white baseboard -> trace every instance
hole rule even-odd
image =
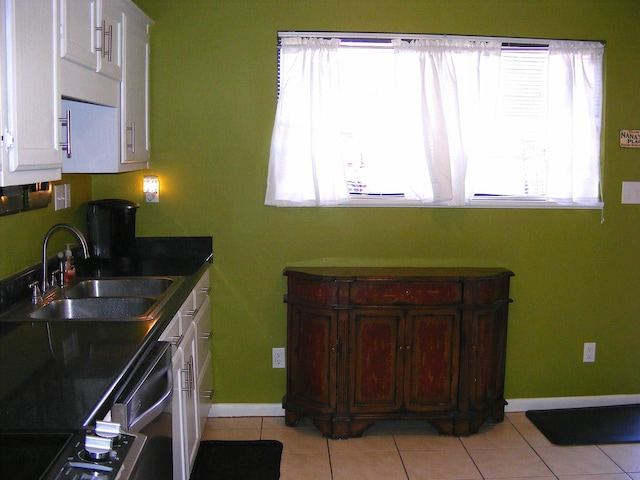
[[[630,394],[626,395],[581,396],[575,397],[553,397],[541,398],[513,399],[507,400],[508,404],[505,408],[505,412],[518,412],[530,410],[540,410],[570,408],[595,407],[613,405],[618,405],[635,404],[640,403],[640,394]]]
[[[508,399],[508,404],[505,408],[505,412],[520,412],[530,410],[538,410],[567,408],[590,407],[613,405],[635,404],[640,403],[640,394],[632,394],[628,395],[615,395],[568,397],[527,398],[523,399]],[[284,416],[285,412],[280,404],[227,403],[229,404],[212,404],[209,413],[209,417],[271,417]]]
[[[255,416],[271,417],[284,416],[285,412],[281,404],[259,404],[237,403],[232,403],[228,404],[212,404],[209,413],[209,417],[257,417]]]

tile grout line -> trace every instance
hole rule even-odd
[[[486,478],[483,474],[472,455],[465,443],[458,437],[458,442],[459,440],[460,444],[466,453],[476,469],[481,478],[481,479],[486,480]]]
[[[626,475],[629,480],[631,480],[631,478],[630,473],[634,473],[636,472],[628,472],[611,457],[607,452],[603,450],[599,444],[595,444],[596,447],[612,462]]]
[[[532,445],[512,421],[507,417],[505,417],[513,427],[520,436],[531,449],[540,460],[547,468],[551,473],[553,477],[559,480],[559,476],[555,473],[549,464],[545,461],[537,450],[534,445]]]
[[[392,435],[393,441],[398,455],[401,461],[402,466],[405,473],[405,476],[407,480],[411,480],[401,452],[398,446],[396,439],[396,435]]]

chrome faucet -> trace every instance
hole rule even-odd
[[[48,278],[47,251],[48,242],[52,234],[57,231],[63,229],[68,230],[76,236],[82,247],[84,259],[89,259],[89,248],[86,240],[82,233],[76,228],[68,224],[57,224],[49,229],[44,238],[43,244],[42,263],[42,270],[43,274],[42,279],[41,290],[43,294],[50,290],[50,286]]]

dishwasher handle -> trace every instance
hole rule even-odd
[[[173,377],[171,368],[169,368],[166,375],[167,381],[167,385],[165,390],[161,397],[150,407],[145,411],[130,421],[129,431],[134,432],[138,432],[163,412],[166,405],[170,402],[173,388]]]
[[[159,341],[152,354],[142,361],[132,379],[111,408],[112,421],[120,423],[123,429],[130,432],[138,432],[161,414],[165,407],[170,401],[173,388],[172,355],[171,344]]]

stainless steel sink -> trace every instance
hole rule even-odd
[[[173,283],[173,279],[169,278],[151,278],[118,278],[82,280],[69,288],[63,290],[63,296],[67,299],[101,297],[157,297],[163,294]]]
[[[34,310],[29,314],[30,318],[47,320],[56,319],[130,319],[134,320],[149,316],[152,308],[159,300],[151,297],[129,297],[115,298],[92,298],[60,299],[54,300]]]
[[[159,314],[167,301],[182,282],[182,277],[113,277],[105,278],[84,279],[67,288],[57,288],[46,295],[43,302],[33,304],[26,301],[19,304],[0,316],[0,321],[41,320],[47,321],[66,320],[89,320],[144,321],[153,319]]]

